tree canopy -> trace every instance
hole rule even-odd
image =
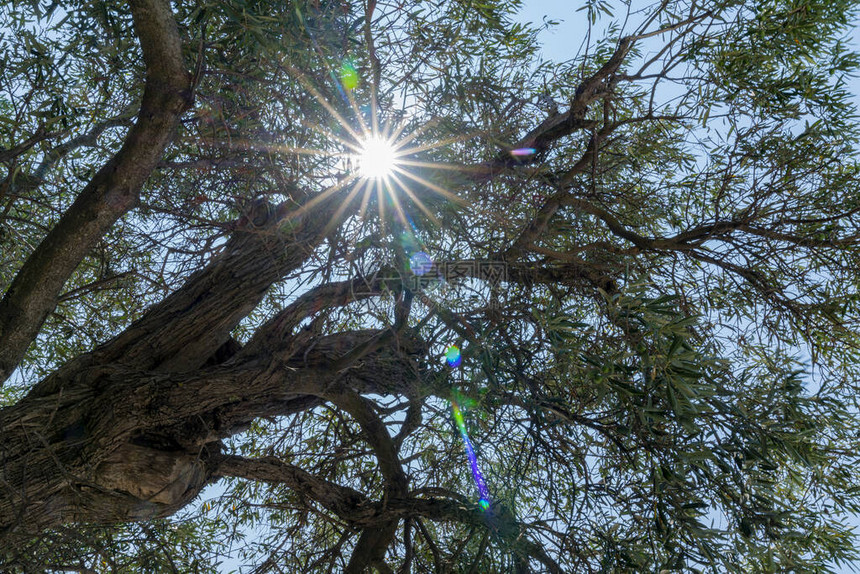
[[[171,4],[165,0],[13,1],[0,6],[0,418],[0,566],[8,572],[218,572],[244,566],[243,572],[828,572],[857,557],[849,516],[860,512],[858,381],[860,377],[860,182],[857,163],[858,121],[846,83],[859,64],[844,42],[856,7],[846,0],[583,0],[569,14],[588,23],[584,38],[564,38],[570,57],[558,62],[542,59],[538,37],[552,22],[522,24],[519,0],[341,1],[218,0]]]

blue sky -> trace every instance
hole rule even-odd
[[[582,3],[569,0],[526,0],[518,18],[524,22],[541,23],[545,18],[559,22],[558,24],[542,32],[540,38],[544,59],[556,61],[563,61],[574,57],[579,49],[587,30],[586,13],[576,11]],[[217,485],[212,487],[199,498],[201,502],[207,499],[215,499],[221,494],[223,487]],[[856,103],[860,106],[860,82],[856,78],[852,83]],[[241,566],[241,562],[234,559],[225,561],[222,567],[225,571]],[[854,48],[860,51],[860,38],[856,25],[852,35]],[[599,34],[602,28],[609,20],[598,22],[596,33]],[[855,571],[848,568],[843,568],[837,572],[848,574]],[[855,519],[856,524],[860,525],[860,519]]]
[[[520,13],[520,20],[524,22],[540,23],[546,18],[559,23],[555,26],[543,32],[540,37],[544,57],[549,60],[562,61],[573,57],[579,48],[587,29],[587,25],[585,11],[576,11],[584,3],[567,0],[524,0],[522,9]],[[860,52],[860,18],[855,18],[854,26],[850,34],[852,48]],[[860,78],[855,78],[850,82],[856,103],[860,108]],[[609,22],[607,18],[598,22],[598,29]]]
[[[520,19],[524,22],[540,23],[545,19],[557,21],[558,24],[542,32],[540,38],[544,59],[562,62],[575,56],[587,31],[586,13],[576,11],[581,3],[568,0],[525,0],[523,8],[520,13]],[[850,44],[854,50],[860,51],[860,18],[855,18],[854,26],[849,34]],[[860,78],[853,78],[849,83],[856,106],[860,109]],[[836,570],[842,574],[848,574],[860,571],[860,563],[853,567],[845,567]],[[860,529],[860,516],[854,516],[852,522]],[[609,21],[605,20],[597,23],[598,32]]]

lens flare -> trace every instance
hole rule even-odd
[[[418,251],[411,256],[410,261],[410,268],[413,274],[420,276],[424,275],[431,270],[433,266],[433,262],[429,255],[422,251]]]
[[[372,135],[365,139],[361,146],[357,159],[360,174],[366,178],[379,180],[387,177],[392,174],[396,166],[397,155],[394,147],[390,141],[377,135]]]
[[[509,151],[510,155],[517,157],[525,157],[536,153],[536,148],[519,148],[515,149]]]
[[[430,191],[460,207],[468,206],[468,201],[435,182],[434,172],[445,169],[464,170],[466,166],[456,166],[443,162],[426,161],[421,154],[479,137],[482,132],[473,132],[437,139],[428,136],[440,120],[429,119],[420,125],[415,125],[422,119],[406,113],[406,109],[387,113],[379,107],[378,87],[373,77],[362,78],[353,60],[347,57],[334,66],[324,64],[340,96],[340,100],[324,95],[302,71],[285,62],[285,69],[317,102],[340,127],[336,130],[331,129],[326,122],[298,120],[303,126],[334,143],[336,147],[327,146],[323,149],[282,144],[276,145],[247,142],[241,146],[265,147],[279,153],[316,156],[325,159],[329,167],[338,172],[330,174],[337,183],[317,194],[311,201],[289,216],[294,217],[347,188],[346,196],[335,214],[339,216],[349,210],[354,200],[358,200],[358,219],[365,223],[376,219],[371,210],[371,199],[375,198],[379,213],[377,225],[384,234],[390,219],[406,226],[409,207],[416,207],[433,225],[442,226],[434,210],[425,205],[421,196]],[[307,27],[300,9],[296,7],[297,17],[310,35],[317,52],[323,54],[311,30]],[[417,251],[427,251],[422,244],[406,251],[407,256]],[[359,95],[370,99],[364,104],[355,99]],[[424,168],[419,176],[412,167]],[[367,89],[358,94],[358,88],[365,84]],[[336,217],[331,219],[330,226],[337,225]],[[414,185],[420,187],[421,195],[413,189]],[[232,140],[226,143],[230,148],[235,146]]]
[[[358,73],[353,63],[349,60],[345,60],[340,71],[340,79],[344,88],[349,91],[353,90],[358,86],[359,80]]]
[[[450,345],[446,351],[446,361],[449,366],[453,368],[458,367],[461,363],[461,353],[458,347],[454,345]]]
[[[488,510],[490,505],[489,500],[489,493],[483,477],[477,462],[477,458],[467,432],[464,419],[458,403],[456,399],[452,397],[451,404],[455,423],[463,439],[471,469],[472,475],[478,489],[479,495],[479,504],[483,510]]]

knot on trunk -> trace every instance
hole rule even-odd
[[[95,474],[95,483],[104,488],[129,494],[143,503],[140,509],[131,509],[130,514],[145,509],[151,518],[152,511],[160,507],[172,508],[183,503],[190,495],[195,496],[208,480],[208,474],[205,464],[198,456],[182,451],[166,451],[144,446],[127,443],[118,448],[100,463]],[[134,518],[144,518],[144,516],[134,516]]]

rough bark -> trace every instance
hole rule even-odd
[[[346,569],[353,573],[384,566],[384,556],[402,519],[420,517],[481,525],[510,542],[519,554],[542,561],[551,572],[559,570],[537,545],[525,541],[515,520],[500,515],[488,524],[479,508],[467,509],[455,500],[414,498],[398,456],[399,438],[392,439],[362,393],[414,395],[427,349],[408,329],[385,332],[363,330],[324,336],[296,327],[318,310],[409,287],[392,273],[320,286],[298,299],[261,328],[243,349],[230,338],[230,332],[261,300],[269,286],[304,263],[330,227],[340,198],[336,193],[310,210],[287,214],[285,207],[258,203],[240,222],[219,256],[112,341],[73,360],[33,388],[25,398],[0,413],[0,539],[31,535],[60,524],[79,522],[108,524],[168,516],[195,498],[206,484],[225,475],[281,482],[323,505],[362,532]],[[178,36],[159,49],[166,62],[155,62],[146,45],[169,25],[160,0],[139,0],[134,15],[147,63],[147,85],[140,117],[121,152],[97,176],[24,267],[0,307],[0,374],[4,379],[19,360],[55,301],[62,284],[89,248],[87,242],[100,235],[136,201],[137,192],[157,162],[187,101],[182,90],[188,79],[170,51],[178,49]],[[378,458],[386,496],[379,502],[271,458],[250,462],[221,453],[221,439],[243,430],[257,417],[289,414],[310,408],[330,400],[356,420]],[[612,291],[615,285],[606,270],[577,258],[552,266],[519,263],[519,253],[508,252],[504,280],[522,283],[588,284]],[[598,97],[629,47],[624,43],[615,59],[580,91],[560,124],[556,117],[527,136],[527,144],[542,147],[582,127],[583,108]],[[25,297],[22,290],[37,283],[45,287]],[[476,266],[466,266],[451,272],[475,273]],[[65,244],[52,238],[61,233],[71,234]],[[134,158],[135,169],[123,167]]]
[[[206,484],[228,473],[220,440],[246,428],[257,417],[290,414],[330,401],[347,411],[360,424],[379,459],[388,500],[408,499],[408,482],[398,459],[398,446],[361,393],[414,395],[422,376],[422,360],[428,350],[409,328],[392,331],[361,330],[323,336],[306,329],[296,329],[301,320],[320,310],[404,287],[393,278],[373,278],[323,285],[310,291],[261,327],[244,349],[228,336],[231,329],[259,302],[269,285],[301,265],[320,242],[338,198],[330,202],[319,205],[315,216],[293,217],[285,228],[286,208],[260,204],[242,219],[219,256],[112,341],[67,363],[13,406],[0,410],[0,535],[11,539],[70,522],[117,523],[171,515],[194,498]],[[404,513],[397,512],[364,523],[349,514],[363,532],[352,561],[355,572],[380,562]],[[355,502],[348,492],[295,470],[291,485],[326,504],[344,505],[343,496]],[[543,281],[540,269],[513,268],[512,280]]]
[[[0,428],[5,439],[0,451],[3,462],[0,515],[3,532],[33,533],[66,522],[114,523],[169,515],[194,498],[215,475],[210,460],[220,452],[219,439],[239,431],[261,414],[282,415],[318,404],[314,396],[324,388],[374,393],[383,385],[406,388],[412,378],[411,365],[400,349],[384,349],[363,359],[362,368],[340,373],[325,366],[338,357],[329,350],[354,346],[368,339],[365,332],[322,337],[302,353],[285,361],[277,355],[246,357],[244,361],[219,365],[191,374],[173,374],[136,371],[117,364],[95,365],[71,372],[52,395],[26,397],[20,403],[0,412]]]
[[[303,263],[321,239],[328,214],[324,203],[314,217],[292,218],[288,235],[281,231],[286,209],[260,205],[244,219],[219,256],[115,339],[67,363],[15,405],[0,411],[2,478],[0,489],[0,528],[7,532],[18,530],[36,531],[68,521],[117,522],[170,514],[193,498],[212,476],[206,460],[219,450],[218,439],[238,431],[258,416],[286,413],[320,403],[314,394],[334,383],[352,385],[366,393],[410,376],[413,365],[387,360],[385,369],[375,368],[374,361],[384,350],[363,359],[366,369],[337,373],[327,367],[347,351],[377,334],[362,331],[302,341],[313,346],[295,355],[295,338],[287,337],[227,357],[228,361],[201,368],[211,358],[230,349],[229,331],[259,302],[269,285]]]
[[[180,36],[169,5],[165,0],[135,0],[130,3],[136,33],[140,42],[146,69],[146,82],[137,121],[130,130],[120,151],[101,168],[22,266],[0,303],[0,384],[9,377],[38,333],[47,316],[55,307],[64,284],[86,255],[118,219],[137,204],[141,188],[150,175],[174,135],[180,115],[190,107],[192,98],[190,78],[182,61]]]

